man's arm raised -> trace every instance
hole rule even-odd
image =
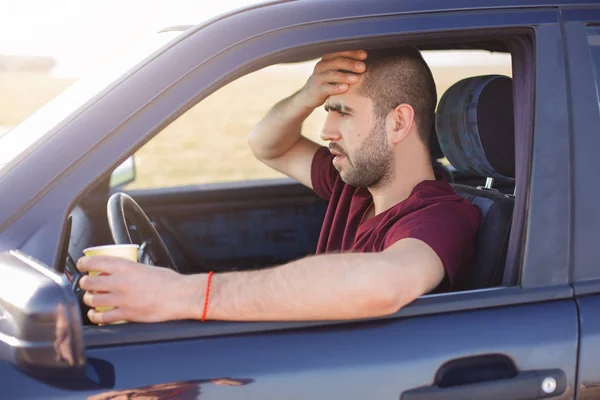
[[[335,254],[312,256],[277,267],[264,270],[215,274],[212,279],[207,315],[207,319],[243,321],[323,320],[367,318],[390,314],[438,286],[444,276],[444,268],[437,254],[425,243],[416,239],[402,239],[383,252]],[[91,310],[89,316],[94,323],[105,323],[126,319],[131,321],[150,322],[178,319],[200,319],[203,312],[207,282],[207,274],[180,275],[169,270],[154,268],[105,257],[81,258],[78,267],[81,271],[99,270],[111,276],[84,276],[80,282],[82,289],[111,292],[99,294],[86,293],[83,300],[90,306],[117,306],[114,310],[101,313]]]
[[[312,74],[303,88],[293,95],[277,103],[259,123],[253,128],[248,137],[248,143],[255,156],[265,164],[297,180],[306,186],[312,188],[311,175],[311,168],[312,158],[320,146],[300,134],[303,121],[318,107],[324,104],[329,96],[343,93],[347,91],[350,84],[358,82],[358,75],[365,71],[365,65],[360,61],[366,59],[366,51],[351,51],[346,52],[328,54],[316,65]],[[344,69],[349,72],[339,72]]]

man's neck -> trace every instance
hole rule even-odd
[[[385,186],[373,188],[368,188],[373,198],[374,206],[372,209],[369,217],[380,214],[397,204],[407,199],[412,192],[415,186],[424,181],[429,180],[435,180],[435,175],[430,164],[423,162],[416,169],[414,164],[412,168],[397,168],[395,174]]]

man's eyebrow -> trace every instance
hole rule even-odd
[[[350,107],[338,103],[328,104],[330,103],[325,103],[324,107],[327,112],[331,110],[344,113],[352,113],[354,110]]]

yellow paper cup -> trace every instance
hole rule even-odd
[[[83,250],[84,255],[88,257],[101,256],[109,256],[123,258],[133,262],[138,262],[138,255],[139,245],[135,244],[116,244],[114,245],[105,245],[87,248]],[[100,312],[108,311],[115,307],[96,307],[95,309]],[[90,271],[89,276],[96,276],[101,273],[98,271]],[[111,324],[119,324],[128,322],[124,320],[122,321],[117,321]]]
[[[138,262],[138,255],[139,245],[135,244],[116,244],[112,245],[105,245],[87,248],[83,250],[84,255],[89,257],[98,256],[111,256],[124,258],[134,262]]]

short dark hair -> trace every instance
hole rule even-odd
[[[437,93],[435,83],[430,69],[419,51],[411,46],[398,48],[367,51],[366,68],[359,89],[359,93],[373,100],[375,114],[380,118],[385,118],[389,112],[401,104],[408,104],[413,107],[419,136],[428,150],[429,148],[429,140],[432,127],[437,99]]]

